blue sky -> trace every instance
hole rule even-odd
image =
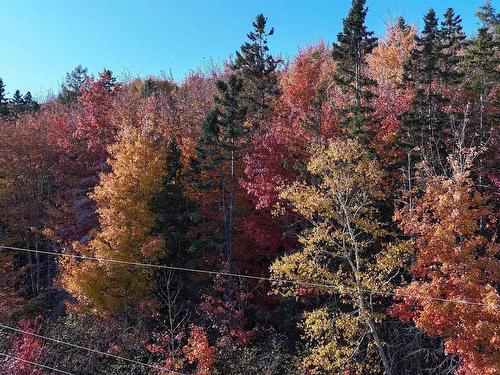
[[[38,98],[44,98],[50,89],[56,92],[65,73],[81,63],[94,73],[106,67],[118,75],[147,76],[171,71],[175,79],[180,80],[187,72],[201,66],[209,59],[219,62],[239,48],[251,26],[256,13],[264,13],[277,31],[269,44],[273,53],[280,53],[285,57],[294,56],[300,48],[322,39],[327,42],[334,41],[350,6],[351,0],[104,0],[0,0],[0,76],[6,84],[10,96],[17,87],[23,92],[30,90]],[[380,36],[384,34],[384,21],[402,14],[409,23],[421,24],[421,19],[428,9],[433,6],[440,16],[449,5],[464,19],[464,29],[468,35],[473,34],[478,25],[474,13],[484,0],[368,0],[369,13],[367,19],[368,27]]]

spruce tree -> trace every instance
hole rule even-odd
[[[81,94],[81,89],[88,77],[88,68],[78,65],[71,72],[67,73],[64,82],[61,86],[61,90],[57,98],[63,103],[68,104],[75,103],[78,99]]]
[[[8,104],[7,106],[8,101],[5,95],[6,95],[5,89],[5,85],[1,77],[0,80],[0,119],[8,117],[9,111]]]
[[[341,111],[346,118],[346,123],[352,136],[356,136],[369,133],[367,124],[369,115],[373,110],[370,105],[370,101],[374,95],[370,89],[377,83],[366,74],[366,58],[377,45],[377,38],[373,36],[373,32],[367,30],[365,23],[367,8],[365,8],[365,0],[353,0],[351,8],[347,16],[343,21],[343,31],[337,35],[338,42],[333,44],[333,49],[332,54],[337,63],[337,68],[334,76],[335,80],[345,92],[351,94],[353,98],[353,102],[346,105]]]
[[[459,69],[459,65],[461,61],[462,51],[465,41],[465,34],[463,33],[461,24],[462,20],[460,16],[455,14],[453,8],[448,8],[444,15],[444,20],[441,24],[440,37],[442,60],[442,77],[445,84],[457,84],[460,80],[462,76]]]
[[[25,94],[23,99],[25,104],[25,111],[27,111],[34,112],[38,110],[40,106],[39,103],[35,100],[34,100],[30,91],[26,91],[28,92]]]
[[[444,79],[443,66],[443,56],[438,21],[434,10],[430,9],[424,18],[424,28],[421,36],[416,35],[416,46],[411,53],[410,58],[404,72],[404,82],[416,89],[411,109],[401,116],[403,124],[399,137],[399,142],[406,151],[408,159],[408,169],[416,162],[424,158],[434,167],[440,166],[444,156],[443,154],[442,134],[448,121],[447,116],[443,110],[446,99],[436,88],[437,84]],[[411,153],[418,148],[419,152],[419,159],[410,161]]]
[[[405,17],[399,16],[396,21],[396,28],[401,31],[405,31],[410,29],[410,27],[406,22],[404,18]]]
[[[488,0],[477,10],[476,15],[482,23],[484,27],[486,27],[489,32],[493,35],[494,40],[499,41],[500,35],[500,14],[496,12],[495,8],[491,5],[491,0]]]
[[[495,158],[491,156],[494,149],[497,146],[492,132],[495,126],[500,120],[499,102],[497,96],[492,94],[497,87],[500,77],[499,65],[500,67],[499,52],[500,42],[494,39],[493,30],[484,24],[478,31],[477,35],[470,41],[465,52],[462,66],[462,70],[465,76],[465,86],[471,96],[472,128],[468,135],[472,141],[468,142],[483,151],[478,158],[478,173],[479,185],[481,188],[485,181],[482,177],[487,169],[495,169],[495,166],[488,165],[488,161],[495,163]]]
[[[34,112],[39,109],[39,104],[33,99],[31,94],[29,91],[23,96],[20,91],[21,90],[16,90],[13,96],[10,100],[8,104],[10,108],[9,109],[9,114],[16,117],[23,113],[28,112]]]
[[[10,103],[12,107],[12,111],[16,116],[25,111],[26,104],[23,97],[20,92],[20,90],[16,90],[11,100],[10,99]]]
[[[182,160],[181,159],[181,151],[178,146],[175,138],[169,142],[165,163],[165,167],[166,173],[162,180],[162,189],[151,202],[152,211],[159,215],[155,231],[163,235],[168,250],[171,257],[183,259],[182,255],[190,249],[187,237],[190,228],[194,221],[193,219],[195,211],[193,203],[185,196],[182,184],[182,180],[184,176]]]
[[[191,163],[193,171],[196,175],[206,177],[197,182],[197,187],[210,191],[218,195],[215,209],[222,213],[222,225],[223,231],[222,236],[215,236],[214,242],[219,243],[226,253],[227,271],[232,273],[233,255],[233,237],[235,225],[235,218],[238,210],[236,197],[239,177],[238,173],[245,150],[248,146],[248,135],[249,129],[245,125],[247,110],[243,98],[243,92],[244,88],[242,79],[233,74],[225,81],[217,81],[218,94],[215,99],[215,108],[209,112],[203,124],[203,130],[197,146],[197,157]],[[228,300],[232,300],[233,288],[232,277],[228,277],[226,296]]]
[[[260,13],[252,24],[255,29],[247,34],[249,41],[244,43],[236,54],[236,58],[231,70],[243,79],[244,87],[244,91],[242,97],[248,110],[247,114],[252,120],[252,125],[255,127],[269,120],[272,114],[274,104],[279,94],[277,71],[281,60],[272,56],[269,52],[268,41],[268,37],[274,35],[274,28],[266,31],[267,18]]]

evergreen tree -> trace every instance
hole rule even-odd
[[[233,74],[226,81],[217,81],[218,94],[215,100],[215,107],[207,116],[203,124],[202,134],[198,142],[196,159],[191,160],[193,171],[197,176],[206,176],[197,186],[203,189],[207,189],[220,197],[216,201],[216,210],[221,211],[224,231],[221,238],[216,238],[215,241],[222,240],[226,255],[228,272],[232,272],[233,254],[233,240],[235,217],[237,210],[236,196],[238,184],[238,168],[248,141],[245,136],[248,132],[245,123],[247,108],[242,104],[243,84],[242,79]],[[227,296],[228,301],[232,299],[233,287],[232,278],[228,277]]]
[[[5,85],[1,77],[0,80],[0,119],[3,118],[7,117],[9,113],[9,110],[7,104],[8,103],[7,99],[5,95]]]
[[[437,18],[434,10],[430,9],[424,18],[424,28],[421,36],[416,35],[416,46],[411,53],[409,61],[405,68],[403,79],[405,83],[414,87],[416,91],[411,110],[402,115],[403,125],[399,137],[399,141],[407,153],[409,170],[417,160],[410,161],[412,151],[418,148],[420,152],[420,158],[424,158],[436,168],[441,164],[443,147],[440,135],[443,132],[448,119],[442,108],[447,99],[437,90],[438,83],[443,80],[444,74],[442,70],[443,64],[443,56]]]
[[[244,43],[241,47],[240,51],[236,51],[236,58],[232,67],[233,71],[243,79],[244,87],[243,99],[248,109],[247,115],[254,118],[253,125],[255,126],[268,120],[272,114],[273,110],[273,105],[279,94],[277,70],[281,60],[272,56],[269,52],[268,41],[268,37],[274,35],[274,28],[266,31],[267,18],[262,14],[258,14],[253,24],[254,30],[247,34],[249,41]]]
[[[88,68],[78,65],[71,72],[67,73],[64,82],[61,86],[61,91],[58,96],[58,98],[62,103],[68,104],[75,103],[81,95],[81,89],[88,77]]]
[[[451,84],[458,83],[461,77],[459,68],[459,64],[461,61],[462,51],[466,37],[462,30],[462,20],[460,16],[455,14],[453,8],[448,8],[444,15],[444,20],[441,24],[440,34],[442,59],[442,77],[447,84]]]
[[[405,17],[399,16],[396,21],[396,28],[401,31],[405,31],[410,29],[410,27],[406,22],[404,18]]]
[[[23,97],[20,92],[20,90],[16,90],[10,102],[10,103],[12,107],[12,111],[16,116],[25,111],[25,108],[26,104]]]
[[[496,12],[496,11],[492,5],[490,0],[486,0],[486,2],[480,7],[476,13],[477,16],[483,24],[493,36],[497,42],[500,37],[500,14]]]
[[[161,233],[165,239],[166,247],[172,257],[181,257],[182,253],[190,249],[187,239],[187,233],[194,221],[193,217],[195,212],[195,207],[184,194],[182,186],[183,170],[183,165],[181,159],[181,151],[178,146],[175,137],[169,144],[166,159],[165,175],[162,180],[162,189],[154,198],[152,202],[152,211],[160,215],[157,223],[156,232]]]
[[[30,91],[28,91],[24,96],[23,101],[24,99],[25,106],[25,110],[27,111],[34,112],[38,110],[40,106],[39,103],[32,98],[32,95]]]
[[[500,78],[499,41],[494,39],[494,35],[487,26],[483,25],[479,29],[475,38],[470,41],[465,52],[462,66],[462,70],[465,76],[465,86],[471,96],[471,109],[473,121],[469,135],[474,146],[479,146],[481,150],[490,152],[483,152],[478,159],[479,166],[478,171],[479,187],[482,188],[485,181],[482,177],[490,169],[495,170],[495,159],[492,155],[498,142],[492,132],[495,126],[500,120],[499,103],[496,95],[491,95],[496,89]]]
[[[20,91],[21,90],[16,90],[12,98],[9,102],[10,110],[11,114],[16,117],[23,113],[28,112],[34,112],[39,109],[39,104],[33,99],[31,94],[29,91],[23,96]]]
[[[112,71],[108,69],[104,69],[100,74],[100,77],[104,85],[105,92],[112,93],[117,85],[117,81],[115,76],[114,76]]]
[[[347,16],[343,21],[343,31],[337,35],[338,42],[333,44],[333,49],[332,54],[337,63],[337,68],[334,78],[341,88],[353,96],[354,101],[346,105],[342,111],[346,118],[351,135],[355,136],[368,132],[367,127],[368,116],[372,110],[370,104],[373,94],[369,89],[376,84],[375,81],[369,78],[366,72],[366,58],[377,45],[377,38],[373,37],[373,32],[368,31],[365,24],[365,20],[367,12],[367,8],[365,8],[365,0],[353,0],[351,8]]]

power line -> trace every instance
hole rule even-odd
[[[151,368],[162,371],[161,373],[184,375],[183,373],[172,370],[158,366],[145,363],[117,355],[112,354],[89,348],[68,342],[41,335],[9,326],[0,323],[0,328],[10,330],[19,333],[26,334],[31,336],[61,344],[82,350],[105,356],[135,364]]]
[[[0,356],[5,356],[5,357],[13,359],[36,366],[49,370],[63,374],[70,375],[76,375],[76,374],[48,366],[34,362],[11,355],[6,353],[0,352]]]
[[[436,301],[467,305],[482,306],[492,306],[500,309],[500,305],[494,304],[490,304],[465,300],[434,297],[428,295],[402,294],[392,292],[369,289],[358,288],[340,285],[336,285],[276,278],[251,275],[246,275],[234,273],[173,266],[127,261],[115,259],[103,258],[80,255],[61,253],[6,246],[0,245],[1,248],[17,251],[36,253],[61,257],[67,257],[82,260],[90,260],[100,262],[138,266],[177,271],[206,274],[210,275],[227,276],[247,279],[283,283],[318,288],[335,289],[342,293],[347,291],[353,293],[359,293],[376,294],[386,296],[403,297]]]

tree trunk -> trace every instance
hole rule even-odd
[[[228,214],[227,237],[227,254],[228,272],[232,274],[233,270],[232,264],[233,262],[233,228],[234,222],[235,200],[235,186],[236,182],[235,173],[235,160],[234,151],[231,151],[231,172],[229,206]],[[231,275],[228,276],[227,293],[228,301],[232,301],[233,290],[233,279]]]
[[[40,291],[40,255],[37,251],[35,254],[36,268],[36,293],[38,294]],[[35,250],[38,251],[39,249],[38,239],[36,239],[35,242]]]

